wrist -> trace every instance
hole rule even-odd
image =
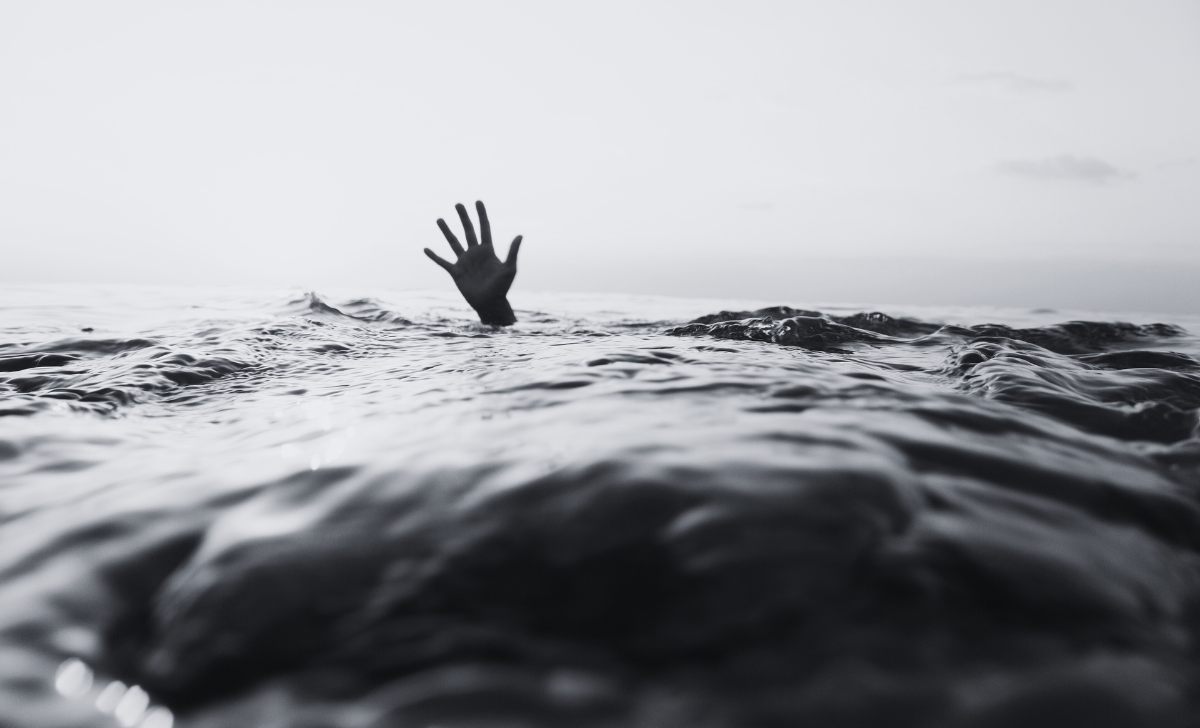
[[[473,305],[480,318],[481,322],[487,325],[502,326],[508,326],[514,324],[517,319],[507,299],[503,297],[496,301],[491,301],[485,304]]]

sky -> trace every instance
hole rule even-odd
[[[815,1],[564,2],[0,2],[0,281],[416,289],[453,285],[421,252],[426,245],[448,255],[434,220],[453,217],[454,202],[486,201],[501,254],[513,235],[525,235],[517,285],[531,290],[602,291],[708,297],[1076,307],[1200,312],[1200,40],[1200,3],[1195,0]]]

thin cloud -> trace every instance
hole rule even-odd
[[[969,74],[960,76],[956,79],[957,83],[967,85],[984,86],[1019,93],[1064,93],[1073,90],[1073,84],[1065,80],[1051,79],[1041,79],[1008,72],[989,72],[985,73]]]
[[[1157,166],[1158,170],[1174,172],[1192,172],[1200,170],[1200,158],[1192,157],[1174,160],[1162,163]]]
[[[1132,179],[1135,175],[1097,158],[1062,155],[1054,157],[1034,160],[1011,160],[1000,162],[996,169],[1003,174],[1042,180],[1061,180],[1103,183]]]

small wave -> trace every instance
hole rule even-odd
[[[767,319],[771,321],[782,321],[793,317],[816,318],[823,318],[855,328],[889,336],[911,336],[931,333],[939,329],[941,325],[924,322],[910,318],[896,318],[880,312],[863,312],[845,316],[835,316],[816,311],[796,309],[786,306],[777,306],[751,311],[724,311],[699,317],[689,322],[689,324],[707,324],[742,321],[748,319]]]
[[[314,292],[308,292],[301,298],[289,302],[288,310],[293,313],[331,321],[399,325],[408,325],[412,322],[393,311],[387,309],[379,302],[373,299],[356,299],[343,304],[338,308],[328,303]]]
[[[817,350],[842,352],[839,346],[853,343],[886,341],[888,337],[866,330],[843,324],[822,316],[796,316],[780,319],[768,317],[731,321],[719,321],[712,323],[694,323],[669,329],[664,333],[677,336],[707,335],[722,339],[759,341]]]
[[[16,373],[0,377],[0,414],[23,415],[54,409],[83,410],[109,414],[119,407],[137,403],[180,387],[204,384],[247,368],[255,363],[253,355],[245,351],[242,356],[182,351],[148,339],[73,339],[40,345],[25,345],[25,353],[7,359],[13,363],[7,371]]]
[[[938,333],[971,339],[986,338],[1001,338],[1030,343],[1059,354],[1085,354],[1098,352],[1110,347],[1131,343],[1173,338],[1184,335],[1185,331],[1179,326],[1161,323],[1142,325],[1118,322],[1071,321],[1044,327],[1018,328],[995,324],[988,324],[964,327],[960,326],[947,326],[940,329]]]
[[[31,350],[35,349],[39,352],[54,352],[72,356],[81,357],[108,356],[155,346],[160,342],[154,340],[139,338],[117,339],[95,338],[71,338],[35,345],[28,345],[24,348]]]
[[[1200,369],[1200,361],[1188,355],[1174,352],[1144,351],[1136,350],[1077,356],[1076,360],[1095,367],[1110,369],[1175,369],[1196,370]]]
[[[1121,352],[1070,358],[1014,339],[978,339],[952,354],[945,370],[962,379],[959,386],[965,392],[1039,411],[1088,431],[1128,440],[1175,442],[1193,437],[1200,422],[1200,375],[1188,372],[1190,357],[1152,352]],[[1169,369],[1146,365],[1168,363]]]
[[[1069,354],[1093,353],[1118,344],[1176,337],[1185,333],[1182,328],[1169,324],[1138,325],[1121,322],[1072,321],[1043,327],[1017,328],[999,324],[965,326],[936,324],[909,318],[895,318],[881,312],[868,312],[842,316],[778,306],[754,311],[722,312],[697,318],[686,325],[667,329],[667,335],[709,335],[719,338],[764,341],[786,345],[821,349],[837,343],[902,341],[909,337],[932,336],[932,341],[943,341],[949,337],[964,339],[1003,338],[1031,343],[1056,353]]]
[[[1175,325],[1076,321],[1035,328],[1018,328],[995,324],[969,326],[937,325],[910,319],[896,319],[877,312],[840,317],[782,307],[747,312],[721,312],[666,331],[671,335],[706,335],[724,339],[761,341],[821,351],[847,353],[841,346],[866,343],[875,346],[950,346],[955,349],[941,372],[957,379],[961,391],[1035,410],[1091,432],[1128,440],[1176,442],[1192,437],[1200,424],[1200,376],[1189,372],[1200,365],[1189,355],[1150,351],[1105,351],[1112,348],[1181,337],[1185,332]]]
[[[76,360],[77,357],[61,354],[43,353],[4,357],[0,357],[0,372],[12,372],[35,368],[62,366]]]
[[[379,301],[369,298],[352,300],[341,306],[354,318],[375,323],[398,325],[410,325],[412,322],[398,313],[387,308]]]

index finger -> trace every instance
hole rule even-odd
[[[473,225],[466,209],[461,203],[455,205],[463,225],[468,247],[472,247],[478,244]]]
[[[461,257],[464,253],[464,250],[456,237],[451,231],[443,219],[439,218],[437,221],[438,226],[446,238],[451,247],[454,251],[456,255]]]

